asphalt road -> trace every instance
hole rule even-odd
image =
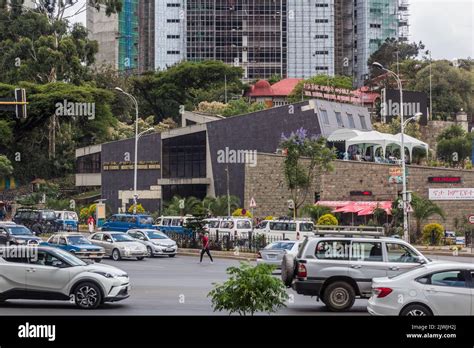
[[[0,315],[204,315],[217,314],[228,315],[224,313],[216,313],[212,311],[210,299],[206,295],[212,288],[214,282],[222,282],[226,280],[226,268],[233,265],[238,265],[238,261],[226,259],[215,259],[214,264],[210,264],[207,258],[199,265],[197,257],[185,256],[178,256],[174,258],[162,258],[146,259],[142,261],[126,260],[115,262],[106,258],[103,262],[120,268],[126,271],[131,278],[132,290],[130,298],[121,302],[106,304],[97,310],[89,311],[76,309],[75,305],[67,302],[53,301],[36,301],[12,300],[0,306]],[[322,303],[313,298],[298,295],[289,289],[290,298],[286,308],[280,310],[277,315],[342,315],[329,312]],[[366,308],[367,300],[358,299],[351,310],[343,315],[368,315]],[[474,262],[473,258],[466,258],[442,256],[429,256],[433,259],[441,259],[465,262]]]

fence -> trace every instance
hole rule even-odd
[[[254,234],[251,232],[245,237],[239,237],[229,233],[217,232],[209,235],[209,247],[211,250],[226,251],[234,251],[255,253],[270,243],[277,241],[283,240],[283,237],[267,236],[260,234]],[[179,248],[201,249],[202,243],[196,231],[191,234],[185,234],[173,232],[168,232],[167,235],[176,242]]]

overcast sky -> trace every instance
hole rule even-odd
[[[433,59],[439,59],[443,58],[448,59],[474,57],[474,0],[409,0],[409,6],[410,42],[417,42],[421,41],[425,44],[426,48],[431,50]],[[85,22],[85,13],[76,17],[76,21]],[[86,0],[80,0],[81,3]]]

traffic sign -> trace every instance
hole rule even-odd
[[[474,215],[470,215],[468,218],[468,220],[470,224],[474,224]]]
[[[406,204],[406,212],[409,213],[413,213],[414,211],[412,206],[408,201]]]
[[[256,202],[253,196],[250,201],[249,207],[251,208],[255,208],[257,205],[256,206]]]

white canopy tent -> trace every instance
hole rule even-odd
[[[340,129],[330,134],[327,140],[330,142],[336,142],[345,141],[345,150],[348,152],[349,147],[353,145],[374,146],[374,154],[377,149],[381,148],[382,156],[385,156],[386,152],[388,146],[393,145],[397,146],[399,149],[401,146],[401,134],[394,135],[386,133],[382,133],[377,131],[363,131],[351,129]],[[404,137],[404,143],[405,147],[409,152],[411,160],[414,147],[415,148],[424,148],[428,153],[428,144],[405,134]]]

